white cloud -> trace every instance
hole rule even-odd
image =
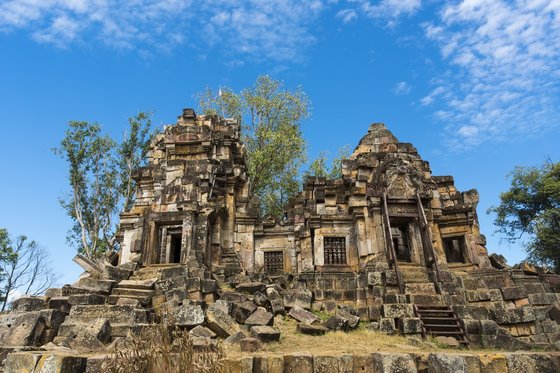
[[[558,124],[560,119],[560,100],[558,95],[560,86],[560,0],[517,0],[513,1],[497,0],[464,0],[458,3],[444,6],[437,24],[424,24],[426,36],[438,44],[442,56],[450,65],[450,71],[446,73],[446,83],[437,82],[438,87],[420,101],[422,105],[433,104],[436,100],[446,108],[438,111],[436,117],[441,118],[447,122],[447,133],[453,138],[451,146],[473,146],[490,139],[506,139],[538,132],[544,128]],[[435,94],[440,87],[445,93]]]
[[[339,11],[336,15],[336,17],[341,19],[343,23],[348,23],[357,18],[357,14],[355,10],[353,9],[344,9]]]
[[[170,50],[187,42],[199,49],[218,47],[225,55],[282,61],[298,60],[302,50],[315,41],[310,30],[314,20],[326,6],[319,0],[280,0],[258,1],[210,0],[204,1],[180,0],[146,0],[124,1],[96,0],[7,0],[0,4],[0,31],[27,30],[37,42],[49,43],[62,47],[77,41],[90,43],[97,42],[121,49],[156,50]]]
[[[393,87],[392,92],[393,94],[398,96],[403,95],[408,95],[411,91],[411,87],[404,81],[400,81]]]
[[[413,14],[421,8],[421,0],[381,0],[374,5],[371,1],[359,1],[361,10],[368,16],[372,18],[396,18],[402,15],[409,14]]]

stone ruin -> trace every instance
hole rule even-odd
[[[133,207],[120,215],[119,250],[95,262],[79,255],[74,260],[86,270],[76,283],[47,291],[44,297],[23,297],[13,302],[12,311],[0,316],[0,356],[6,372],[17,372],[50,359],[72,371],[96,371],[99,362],[90,354],[108,352],[117,345],[171,316],[175,325],[188,329],[198,345],[212,345],[218,338],[249,348],[281,338],[273,319],[280,314],[297,320],[300,333],[320,335],[332,330],[351,330],[366,321],[371,329],[418,339],[434,336],[447,344],[514,351],[536,349],[554,351],[560,348],[560,277],[526,264],[511,268],[497,256],[489,256],[478,223],[476,209],[479,198],[476,190],[458,191],[451,176],[432,176],[429,164],[410,143],[402,143],[381,123],[372,124],[350,157],[342,162],[342,178],[307,177],[301,192],[287,204],[283,219],[260,215],[258,198],[251,193],[251,179],[247,172],[245,148],[240,141],[240,124],[233,119],[198,115],[191,109],[184,109],[176,124],[167,126],[153,141],[146,165],[134,173],[138,193]],[[311,311],[321,311],[331,316],[323,322]],[[560,370],[559,357],[549,365]]]

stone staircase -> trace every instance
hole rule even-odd
[[[432,305],[426,306],[414,304],[413,306],[416,316],[420,318],[422,325],[422,335],[425,339],[429,335],[433,337],[454,337],[460,345],[468,346],[468,340],[459,319],[450,306],[436,306]]]
[[[233,248],[222,248],[221,255],[221,267],[217,270],[226,278],[237,275],[241,272],[241,265],[237,254]]]

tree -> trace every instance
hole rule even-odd
[[[6,229],[0,229],[0,250],[4,255],[0,261],[0,273],[5,274],[1,280],[1,311],[5,311],[9,297],[17,291],[23,294],[37,295],[41,294],[47,289],[53,285],[57,278],[51,267],[47,252],[34,241],[28,241],[27,237],[23,235],[17,237],[14,244],[10,238]]]
[[[500,194],[500,205],[489,208],[488,213],[496,213],[495,225],[499,227],[496,232],[504,234],[509,241],[517,241],[525,235],[529,236],[525,244],[529,260],[536,263],[552,267],[556,272],[560,272],[560,164],[547,161],[541,168],[517,166],[511,174],[511,185],[509,190]]]
[[[279,217],[283,215],[285,203],[299,190],[299,169],[306,159],[306,145],[301,132],[301,121],[308,117],[310,104],[304,91],[299,87],[292,91],[285,89],[282,83],[266,75],[258,77],[254,86],[237,93],[228,88],[221,88],[217,96],[212,90],[208,89],[198,95],[200,107],[207,114],[220,114],[240,119],[242,124],[242,140],[246,147],[248,171],[252,181],[253,192],[259,196],[262,212]]]
[[[60,203],[72,220],[73,225],[68,234],[67,241],[78,248],[79,252],[90,258],[96,257],[108,250],[116,249],[114,217],[123,207],[126,211],[132,206],[135,187],[132,177],[133,170],[140,166],[146,155],[151,137],[149,130],[151,125],[150,114],[141,112],[137,115],[129,118],[129,128],[120,144],[103,133],[99,124],[82,121],[70,121],[64,138],[54,152],[67,161],[71,192],[60,199]]]
[[[330,166],[327,165],[328,157],[328,152],[324,151],[320,152],[316,159],[314,159],[310,165],[308,170],[304,174],[304,176],[311,176],[326,177],[330,179],[337,179],[342,177],[342,161],[350,156],[350,149],[348,145],[346,145],[340,148],[339,148],[337,156],[333,159]]]

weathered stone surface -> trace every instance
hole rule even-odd
[[[535,294],[529,294],[528,297],[529,301],[531,304],[536,306],[541,305],[550,305],[554,303],[559,300],[559,298],[558,294],[554,293],[537,293]]]
[[[86,371],[87,361],[87,357],[73,356],[68,354],[56,353],[32,353],[21,352],[10,354],[5,362],[4,372],[9,373],[35,372],[46,373],[82,373]]]
[[[298,321],[307,324],[311,324],[319,322],[320,320],[316,315],[299,307],[295,306],[297,307],[293,307],[289,312],[288,315]]]
[[[239,324],[244,324],[247,319],[257,308],[256,304],[249,300],[242,303],[233,303],[232,308],[232,316]]]
[[[108,319],[100,318],[93,322],[81,324],[71,324],[65,323],[60,326],[58,336],[67,337],[74,339],[83,332],[85,332],[99,340],[102,343],[107,343],[111,335],[111,326]]]
[[[105,296],[98,294],[93,293],[89,294],[76,294],[68,296],[68,303],[71,305],[91,305],[104,304],[106,299]]]
[[[359,317],[352,314],[348,311],[344,309],[337,309],[336,314],[336,315],[341,317],[347,320],[349,328],[353,329],[357,327],[359,323],[360,319]]]
[[[232,303],[242,303],[248,301],[249,299],[246,295],[234,292],[225,292],[220,294],[220,300],[226,301]]]
[[[249,333],[243,330],[239,330],[241,331],[236,332],[228,337],[224,340],[224,343],[229,344],[236,344],[240,343],[241,340],[249,336]]]
[[[431,373],[468,373],[467,369],[467,365],[464,358],[458,355],[442,354],[431,353],[428,358],[429,363],[429,367],[428,371]]]
[[[276,329],[272,327],[268,326],[253,326],[255,327],[251,327],[250,331],[251,333],[254,337],[258,337],[261,341],[266,342],[272,342],[279,341],[280,337],[280,332]]]
[[[383,315],[387,318],[395,318],[410,317],[414,317],[414,313],[413,308],[411,304],[383,304]]]
[[[416,373],[417,371],[416,366],[411,356],[407,354],[389,353],[373,353],[374,372],[393,373]]]
[[[491,264],[494,268],[500,269],[504,269],[511,268],[507,265],[507,261],[503,255],[501,255],[493,253],[494,254],[489,255],[489,259]]]
[[[261,341],[257,338],[252,337],[249,337],[241,339],[240,344],[240,350],[244,352],[255,352],[261,349],[262,345]]]
[[[250,327],[251,326],[260,326],[265,325],[272,326],[274,319],[272,314],[262,307],[259,307],[245,320],[245,324]]]
[[[317,355],[313,357],[313,373],[329,373],[334,371],[338,371],[338,356],[331,356]]]
[[[422,331],[422,323],[420,319],[418,318],[401,318],[398,322],[399,326],[399,330],[404,334],[414,334],[421,333]]]
[[[306,289],[295,289],[293,290],[286,290],[284,294],[284,306],[288,308],[299,307],[310,311],[313,299],[313,295],[311,291]]]
[[[244,282],[246,283],[241,283],[236,286],[236,291],[243,293],[253,294],[256,292],[261,292],[265,291],[266,287],[266,285],[261,282]]]
[[[313,373],[313,356],[308,353],[293,353],[295,354],[285,355],[284,358],[284,372],[303,373]]]
[[[12,311],[18,312],[33,311],[38,311],[44,308],[45,301],[44,297],[27,296],[23,296],[11,302]]]
[[[379,331],[390,335],[394,334],[396,330],[394,318],[380,318],[379,323]]]
[[[325,327],[331,330],[339,330],[346,331],[349,329],[348,320],[340,316],[334,315],[328,318],[323,324]]]
[[[511,300],[525,298],[527,295],[525,288],[522,286],[516,286],[512,287],[509,287],[501,288],[502,295],[504,300]]]
[[[272,312],[274,315],[283,314],[285,313],[285,307],[283,298],[275,288],[271,287],[270,287],[266,289],[266,294],[269,300],[270,300]]]
[[[183,305],[173,308],[171,312],[166,316],[170,322],[179,326],[185,326],[189,327],[203,324],[205,320],[205,316],[201,306],[199,305],[195,305],[183,304]]]
[[[323,335],[330,330],[326,327],[321,325],[317,325],[303,324],[301,323],[297,325],[297,329],[299,333],[318,336],[319,335]]]
[[[216,337],[216,333],[215,333],[211,330],[203,326],[199,325],[189,331],[189,334],[193,336],[199,337],[210,338],[214,338]]]
[[[53,297],[48,300],[48,305],[47,305],[49,309],[55,309],[65,313],[69,313],[71,306],[67,299],[70,297]]]
[[[35,312],[13,313],[6,314],[0,316],[0,340],[3,346],[37,346],[41,344],[43,331],[46,329],[46,321],[39,311],[33,311]]]
[[[235,321],[235,320],[218,308],[211,306],[206,310],[207,323],[207,327],[210,329],[222,338],[226,338],[240,331],[240,327]]]

